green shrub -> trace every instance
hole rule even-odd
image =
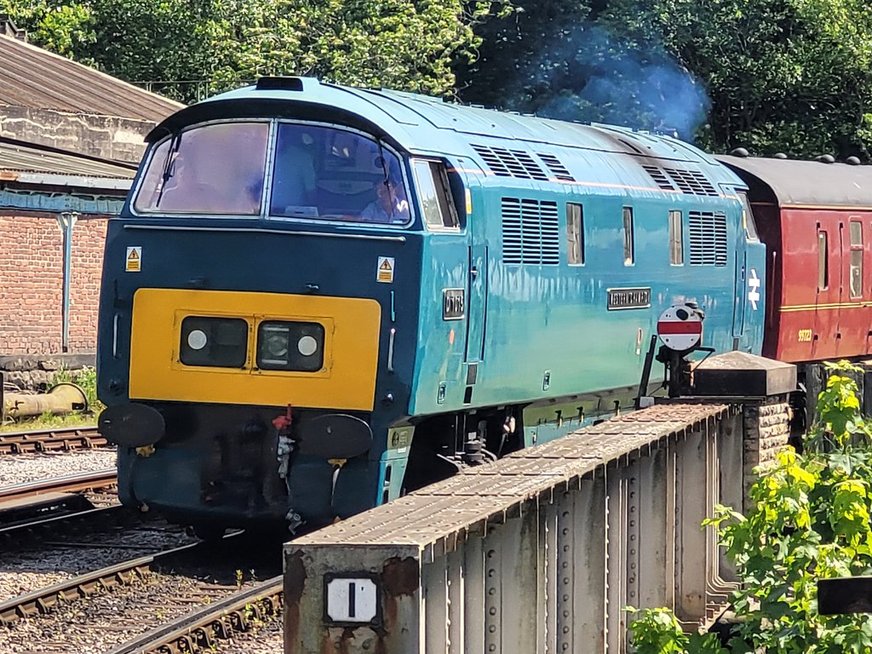
[[[818,421],[813,427],[803,456],[788,448],[779,453],[775,462],[758,470],[759,477],[749,490],[753,507],[746,516],[721,506],[711,523],[717,526],[728,555],[736,564],[743,584],[731,600],[735,611],[742,618],[731,646],[733,652],[768,652],[828,654],[872,653],[872,624],[866,616],[821,616],[817,610],[817,579],[872,574],[872,529],[869,522],[872,499],[872,457],[868,450],[869,424],[861,413],[856,384],[846,373],[856,369],[846,362],[827,364],[829,375],[826,387],[818,396]]]
[[[777,454],[775,461],[756,470],[758,477],[748,491],[752,506],[747,517],[727,507],[718,506],[715,517],[705,522],[719,528],[720,541],[736,566],[742,585],[732,596],[732,606],[740,619],[730,644],[732,654],[752,653],[815,654],[872,653],[872,621],[865,615],[822,616],[817,611],[817,579],[872,574],[872,456],[868,447],[872,431],[861,411],[857,384],[848,374],[860,371],[845,361],[826,365],[829,374],[826,386],[817,399],[817,421],[807,439],[803,456],[788,447]],[[654,654],[718,652],[716,643],[705,636],[682,634],[669,609],[646,609],[630,627],[636,654]]]

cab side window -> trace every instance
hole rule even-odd
[[[413,160],[413,167],[418,195],[425,223],[429,228],[438,230],[459,228],[459,218],[451,194],[445,165],[440,162],[421,160]]]
[[[668,216],[669,247],[670,261],[670,265],[684,265],[684,260],[683,225],[682,216],[682,212],[678,210],[670,210]]]
[[[635,261],[634,228],[634,224],[633,211],[632,207],[623,207],[623,241],[624,265],[629,266],[634,265]]]

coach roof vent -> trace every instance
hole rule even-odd
[[[303,92],[303,80],[298,77],[261,77],[256,84],[256,89],[268,91],[279,90]]]

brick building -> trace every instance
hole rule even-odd
[[[10,378],[41,380],[28,371],[92,363],[96,342],[97,303],[107,218],[119,213],[143,149],[143,137],[156,123],[183,106],[23,42],[20,31],[0,20],[0,155],[0,371],[11,371]]]

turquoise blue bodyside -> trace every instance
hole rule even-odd
[[[498,404],[520,403],[636,386],[658,316],[671,305],[694,301],[705,313],[703,344],[720,352],[735,349],[759,353],[762,345],[764,289],[747,285],[751,269],[755,279],[765,279],[765,248],[744,229],[743,207],[738,194],[746,188],[738,177],[706,154],[677,139],[619,128],[569,123],[460,106],[413,94],[345,88],[302,79],[302,91],[258,91],[243,89],[215,97],[220,101],[254,98],[338,108],[377,127],[410,156],[443,160],[468,191],[471,211],[456,234],[422,230],[419,331],[408,414],[416,416]],[[506,197],[557,202],[559,226],[559,263],[555,265],[505,263],[501,203]],[[688,215],[692,211],[724,213],[726,217],[727,258],[723,265],[690,265]],[[548,175],[545,181],[497,175],[472,145],[529,153]],[[687,169],[702,174],[716,193],[705,195],[663,189],[642,166]],[[569,264],[566,231],[566,205],[569,201],[583,206],[584,265]],[[650,307],[609,311],[608,289],[650,288]],[[442,291],[451,288],[465,288],[467,304],[463,321],[442,320]],[[669,263],[668,212],[682,212],[684,264]],[[625,264],[623,214],[625,206],[633,210],[634,262]],[[542,164],[541,154],[555,156],[573,179],[566,181]],[[477,364],[471,399],[466,397],[470,364]]]

